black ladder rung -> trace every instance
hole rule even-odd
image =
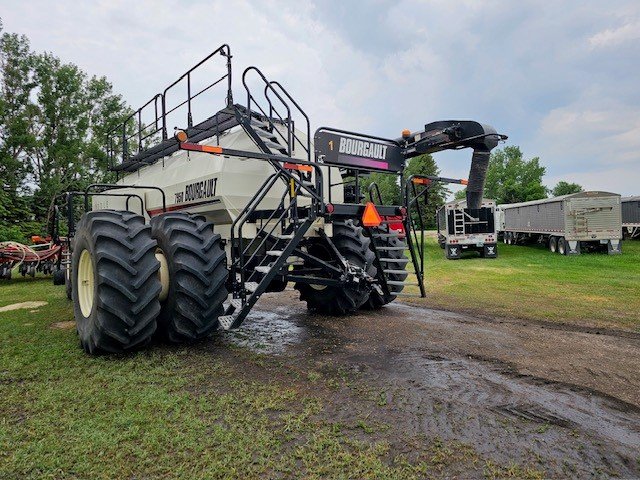
[[[409,275],[409,272],[405,270],[384,269],[383,269],[383,272],[387,274],[399,274],[397,275],[405,274]]]
[[[380,258],[381,263],[382,262],[395,263],[405,263],[405,264],[409,262],[409,260],[405,258]]]
[[[388,238],[399,237],[399,234],[396,230],[395,233],[376,233],[372,234],[372,237],[375,238]]]

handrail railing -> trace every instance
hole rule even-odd
[[[294,139],[298,141],[303,148],[307,153],[308,161],[311,161],[311,148],[310,121],[308,116],[300,106],[284,87],[280,83],[276,81],[271,81],[270,84],[273,87],[278,87],[287,98],[296,108],[300,114],[304,117],[306,125],[306,130],[307,138],[306,147],[299,139],[295,133],[295,129],[292,128],[292,132]],[[264,95],[268,97],[267,93]]]
[[[167,116],[186,105],[186,124],[188,129],[194,125],[192,101],[226,79],[227,83],[226,103],[227,107],[233,106],[231,53],[230,48],[227,44],[223,44],[191,68],[161,92],[155,95],[141,107],[128,116],[119,125],[107,132],[107,142],[108,158],[112,167],[117,161],[117,156],[121,155],[121,161],[127,161],[131,156],[130,140],[137,138],[136,154],[145,151],[144,141],[161,132],[161,142],[169,139],[167,120]],[[226,58],[226,73],[212,83],[208,84],[197,92],[192,94],[192,73],[217,54]],[[173,106],[167,106],[167,96],[173,89],[182,84],[186,86],[186,99]],[[145,125],[145,115],[151,115],[149,123]],[[150,106],[154,106],[152,112],[148,114]],[[118,153],[117,148],[121,147],[122,151]]]
[[[244,70],[242,77],[242,82],[247,94],[247,110],[252,111],[252,102],[263,115],[268,123],[271,131],[275,131],[286,143],[287,153],[290,157],[293,151],[292,146],[292,131],[291,112],[289,106],[282,96],[278,93],[265,76],[256,66],[250,66]],[[255,72],[265,85],[265,97],[269,105],[269,112],[268,114],[262,106],[252,94],[247,82],[247,75],[251,72]],[[272,120],[273,114],[273,105],[270,99],[266,93],[267,89],[273,92],[273,93],[286,109],[287,114],[285,118],[278,114],[279,118],[286,125],[287,131],[286,139],[277,128]]]

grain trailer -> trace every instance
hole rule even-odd
[[[578,255],[583,250],[604,249],[610,254],[621,254],[622,222],[620,194],[598,191],[586,191],[573,194],[526,202],[500,205],[499,207],[504,217],[503,235],[505,244],[545,243],[552,252],[557,252],[563,255]]]
[[[623,235],[628,238],[640,238],[640,196],[631,196],[621,198],[622,220]]]

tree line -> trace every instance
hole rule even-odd
[[[45,232],[51,206],[56,196],[64,191],[81,189],[92,183],[112,180],[104,145],[107,132],[123,120],[130,112],[121,95],[115,94],[111,85],[105,77],[90,76],[74,64],[66,63],[51,53],[33,53],[27,36],[4,32],[0,23],[0,240],[23,241],[31,235]]]

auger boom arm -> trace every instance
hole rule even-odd
[[[508,139],[506,135],[498,134],[493,127],[473,121],[461,121],[452,120],[433,122],[426,125],[424,131],[411,133],[397,140],[404,147],[402,152],[405,158],[410,158],[423,154],[432,153],[452,149],[472,148],[473,152],[467,187],[467,203],[470,208],[479,208],[481,203],[491,149],[496,147],[499,141]]]

